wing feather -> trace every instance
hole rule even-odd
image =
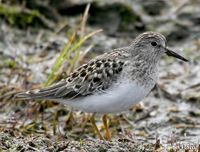
[[[124,64],[124,60],[109,57],[110,54],[107,53],[103,55],[96,58],[96,59],[92,60],[86,64],[83,65],[77,69],[72,73],[64,80],[62,80],[59,82],[49,87],[38,90],[27,91],[27,92],[17,94],[16,97],[22,99],[69,99],[86,96],[89,95],[96,93],[101,93],[109,87],[115,81],[116,81],[123,68]],[[107,55],[107,57],[104,56]]]

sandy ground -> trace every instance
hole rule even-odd
[[[113,135],[112,142],[98,140],[89,121],[89,115],[78,111],[71,112],[70,108],[59,104],[50,102],[20,101],[16,101],[12,99],[15,92],[32,88],[39,88],[45,83],[50,72],[59,54],[65,45],[70,40],[66,37],[67,29],[55,34],[57,32],[47,29],[30,27],[26,29],[21,29],[9,25],[2,19],[0,23],[0,111],[0,150],[21,151],[156,151],[163,151],[173,149],[189,149],[193,146],[196,150],[200,148],[199,144],[200,138],[200,96],[199,92],[200,88],[200,32],[198,18],[198,10],[199,2],[186,4],[177,3],[171,7],[171,3],[163,9],[161,15],[153,16],[141,10],[138,4],[131,7],[134,10],[141,16],[143,22],[146,26],[146,30],[151,30],[158,31],[164,34],[169,41],[169,46],[188,58],[191,63],[184,63],[178,60],[166,57],[160,62],[160,78],[157,85],[149,96],[139,105],[135,106],[123,114],[109,115],[109,121],[110,129]],[[115,25],[111,30],[103,25],[94,26],[89,24],[86,28],[86,32],[90,32],[103,27],[105,31],[95,35],[80,48],[81,52],[85,52],[92,44],[92,48],[81,62],[86,62],[95,55],[117,47],[121,47],[130,43],[136,34],[129,34],[136,29],[129,28],[122,32]],[[71,28],[80,20],[80,17],[72,17],[67,19]],[[97,125],[103,134],[105,130],[102,126],[101,116],[96,116]],[[65,62],[63,70],[68,67],[68,62]],[[190,144],[190,147],[183,147]],[[167,11],[169,15],[164,15]],[[142,33],[138,31],[135,33]]]

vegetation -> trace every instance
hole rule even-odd
[[[76,1],[65,0],[61,1],[49,0],[42,1],[38,0],[2,0],[0,3],[0,151],[108,151],[150,151],[179,151],[172,146],[178,142],[195,143],[199,133],[200,116],[199,105],[200,97],[199,92],[200,88],[199,81],[200,54],[199,21],[199,4],[194,1],[179,2],[159,0],[158,3],[146,1],[142,2],[138,1],[131,1],[128,3],[120,1],[116,2],[112,1],[93,1],[89,4],[85,1]],[[97,54],[101,54],[110,49],[129,45],[133,38],[142,31],[154,30],[164,34],[172,47],[183,50],[182,54],[190,59],[190,64],[185,64],[171,58],[165,58],[161,61],[159,82],[157,86],[143,103],[132,107],[128,112],[121,114],[109,114],[109,125],[112,135],[112,142],[102,141],[98,140],[89,120],[90,114],[77,111],[72,112],[70,108],[54,102],[46,101],[17,101],[14,97],[15,93],[33,88],[34,89],[49,85],[65,77],[75,68],[81,64],[89,60]],[[99,116],[96,116],[97,125],[101,132],[105,132]],[[197,150],[200,146],[196,145]]]

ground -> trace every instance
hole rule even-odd
[[[107,2],[103,1],[91,4],[86,26],[81,24],[84,24],[82,17],[88,1],[64,1],[69,3],[66,10],[62,5],[56,4],[53,0],[49,0],[50,4],[41,4],[38,0],[34,5],[27,2],[25,12],[20,2],[13,7],[18,6],[15,12],[7,12],[2,8],[14,6],[7,2],[1,2],[0,13],[0,108],[0,151],[118,151],[171,151],[179,149],[200,149],[199,143],[200,137],[200,92],[200,65],[199,61],[200,57],[200,48],[199,9],[200,3],[196,1],[150,1],[142,3],[140,0],[134,2],[128,0],[124,2],[116,1]],[[126,46],[139,34],[146,31],[157,31],[166,36],[168,41],[167,45],[190,60],[189,64],[169,57],[163,58],[159,66],[160,73],[158,83],[147,98],[139,104],[131,107],[129,111],[119,114],[109,114],[109,124],[112,135],[112,142],[99,140],[94,132],[89,120],[90,115],[79,111],[73,111],[69,107],[49,101],[17,101],[13,97],[16,92],[33,88],[39,88],[47,84],[47,80],[58,58],[71,42],[77,51],[73,51],[58,70],[54,73],[53,77],[58,74],[55,81],[64,77],[75,67],[86,62],[93,57],[114,48]],[[104,31],[95,34],[78,47],[77,47],[79,40],[88,34],[102,28]],[[97,124],[102,133],[106,132],[102,126],[101,115],[96,116]],[[73,61],[75,55],[79,56],[79,60]],[[41,12],[41,5],[47,12]],[[48,10],[50,10],[52,18],[48,16]]]

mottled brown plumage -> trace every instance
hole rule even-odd
[[[18,94],[17,97],[23,99],[49,99],[63,102],[67,104],[71,102],[75,102],[80,101],[85,99],[91,99],[89,97],[94,97],[98,96],[105,95],[111,90],[115,90],[115,88],[119,88],[125,83],[132,85],[133,89],[132,93],[137,92],[137,87],[142,87],[141,97],[146,95],[152,89],[156,82],[158,74],[157,70],[157,66],[161,57],[165,54],[173,56],[185,61],[187,60],[174,52],[166,48],[166,40],[164,36],[159,33],[153,32],[148,32],[140,35],[136,38],[130,46],[113,50],[102,55],[98,56],[87,63],[79,67],[66,78],[55,84],[49,87],[38,90],[27,91],[27,92]],[[129,92],[128,88],[124,93]],[[69,105],[76,106],[74,103]],[[128,99],[133,101],[134,104],[134,99]],[[94,110],[96,112],[100,112],[98,110]],[[109,98],[104,98],[109,100]],[[134,98],[134,96],[130,97]],[[141,99],[139,98],[135,100]]]
[[[73,72],[65,79],[49,87],[38,90],[30,91],[16,95],[17,98],[24,99],[48,99],[57,101],[83,111],[95,113],[107,113],[124,111],[130,108],[132,104],[139,102],[146,96],[147,96],[156,83],[158,75],[157,67],[160,59],[165,54],[178,58],[184,61],[188,61],[186,59],[174,52],[166,48],[166,40],[164,36],[159,33],[153,32],[147,32],[140,35],[127,47],[116,49],[99,56],[85,64],[81,66]],[[110,140],[110,133],[108,129],[106,115],[104,115],[103,120],[106,131],[106,139]],[[93,116],[91,121],[100,139],[103,139],[95,123]]]
[[[49,87],[39,90],[34,90],[26,92],[27,93],[18,94],[18,97],[25,98],[27,98],[27,94],[29,99],[30,98],[44,99],[42,98],[50,99],[60,99],[58,98],[66,99],[70,99],[93,94],[97,92],[102,92],[106,90],[114,81],[117,81],[117,78],[122,71],[124,64],[124,59],[114,58],[113,59],[113,55],[119,56],[121,49],[119,49],[114,52],[105,53],[105,54],[98,57],[83,65],[76,69],[65,79],[64,79],[57,83]],[[111,56],[111,58],[106,58],[104,57],[108,57]]]

